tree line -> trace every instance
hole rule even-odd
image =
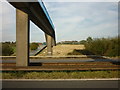
[[[16,42],[1,42],[0,45],[0,49],[2,52],[2,56],[8,56],[15,55],[16,51]],[[30,43],[29,48],[30,46],[30,50],[36,50],[38,48],[39,44],[34,42],[32,43]],[[45,45],[45,43],[40,43],[41,45]]]
[[[85,40],[77,41],[65,41],[57,43],[58,44],[84,44],[87,51],[91,52],[96,55],[108,56],[113,57],[120,56],[120,47],[119,49],[120,41],[120,37],[106,38],[95,38],[89,37]],[[4,42],[0,43],[0,50],[2,50],[2,55],[4,56],[8,56],[13,55],[16,51],[16,42]],[[30,50],[36,50],[38,48],[39,44],[37,43],[31,43],[30,46]],[[41,43],[44,45],[47,43]]]

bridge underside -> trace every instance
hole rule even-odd
[[[11,4],[16,8],[28,14],[30,20],[40,28],[42,29],[40,30],[42,30],[47,34],[53,37],[54,38],[55,37],[54,26],[53,27],[52,22],[49,21],[51,21],[50,18],[47,17],[47,13],[46,15],[43,9],[40,5],[39,2],[10,2],[10,4]]]
[[[30,30],[29,32],[30,26],[30,20],[36,25],[43,31],[45,32],[45,34],[47,46],[48,55],[52,55],[52,46],[55,45],[55,33],[53,25],[49,17],[48,16],[50,15],[46,15],[49,13],[46,14],[42,7],[41,6],[39,2],[8,2],[11,4],[16,8],[16,45],[17,49],[16,56],[16,66],[28,66],[29,64],[29,34]]]

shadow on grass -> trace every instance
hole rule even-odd
[[[87,50],[86,49],[82,50],[75,49],[75,51],[80,53],[84,55],[95,55],[95,54]]]
[[[67,54],[70,55],[87,55],[85,56],[90,55],[95,55],[95,54],[85,49],[83,49],[85,50],[75,49],[71,52]]]

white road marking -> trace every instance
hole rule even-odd
[[[96,78],[94,79],[0,79],[0,81],[88,81],[97,80],[101,81],[106,80],[120,80],[120,78]]]

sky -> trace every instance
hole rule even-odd
[[[110,37],[114,37],[118,35],[118,3],[116,2],[44,2],[48,12],[51,18],[55,28],[56,38],[56,42],[65,41],[78,40],[76,41],[84,40],[88,37],[96,38],[100,38],[105,37],[105,38]],[[15,8],[8,3],[4,2],[2,2],[2,11],[0,11],[0,19],[2,19],[2,22],[1,21],[0,24],[2,23],[2,31],[0,34],[2,33],[2,41],[16,41],[16,13]],[[44,32],[31,22],[30,23],[30,41],[33,42],[44,42],[45,40]]]

